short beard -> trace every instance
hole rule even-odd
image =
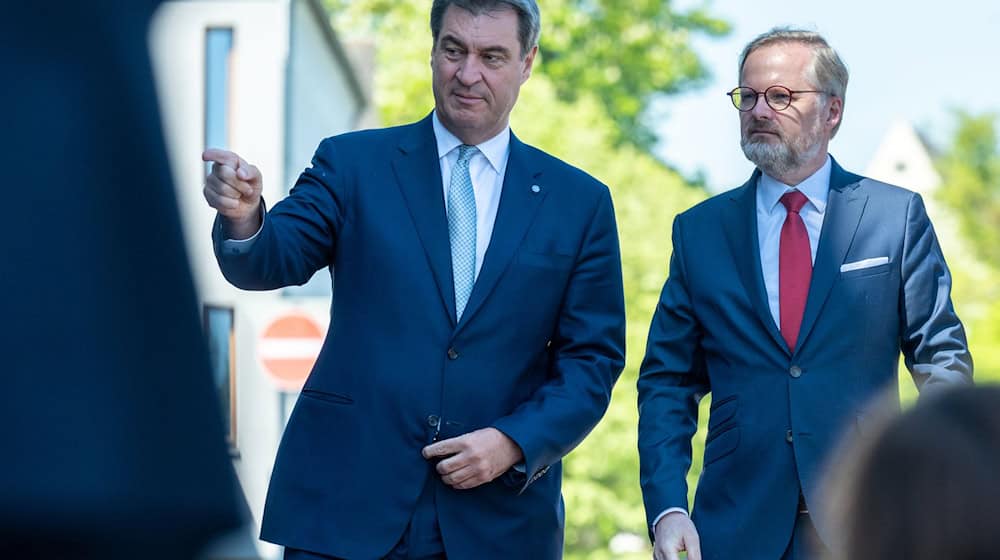
[[[744,136],[741,141],[741,146],[746,158],[752,162],[764,173],[774,178],[785,177],[791,172],[800,168],[816,157],[821,146],[820,136],[821,132],[821,124],[818,119],[810,130],[805,130],[797,137],[788,142],[783,135],[779,137],[780,142],[776,144],[760,141],[753,141]],[[780,134],[775,127],[761,125],[757,128],[773,131]]]

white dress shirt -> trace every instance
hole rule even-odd
[[[776,326],[780,327],[779,298],[779,262],[780,233],[788,211],[779,200],[785,193],[794,190],[798,190],[807,197],[808,201],[799,212],[806,227],[810,243],[812,263],[815,263],[816,254],[826,210],[832,164],[828,155],[826,161],[820,169],[797,185],[793,186],[786,185],[765,174],[760,175],[756,192],[756,212],[760,260],[766,290],[769,309]]]
[[[787,212],[780,199],[787,191],[798,190],[806,196],[808,201],[799,212],[805,224],[810,242],[812,262],[814,263],[828,198],[829,184],[832,166],[831,159],[828,155],[825,162],[820,169],[797,185],[790,186],[762,173],[758,181],[756,192],[756,214],[758,234],[758,245],[762,270],[770,311],[776,326],[780,329],[779,296],[779,264],[780,234]],[[660,519],[669,513],[676,512],[687,513],[686,508],[674,508],[666,509],[654,519],[653,530]]]
[[[510,138],[510,129],[508,125],[499,134],[484,142],[476,145],[477,151],[469,161],[469,169],[475,197],[477,218],[476,239],[476,258],[475,277],[478,278],[485,254],[490,242],[494,226],[509,154]],[[433,127],[437,145],[442,178],[444,201],[448,199],[452,167],[456,162],[462,141],[444,127],[435,111],[432,116]]]
[[[469,168],[475,196],[477,213],[477,241],[475,274],[477,279],[492,236],[508,159],[511,133],[508,125],[496,136],[476,146],[478,150],[469,160]],[[444,200],[446,200],[451,178],[451,169],[458,157],[458,149],[463,143],[441,123],[435,111],[432,116],[433,129],[436,141],[442,180]],[[239,254],[249,252],[260,232],[260,228],[254,235],[244,240],[227,239],[223,241],[223,251],[229,254]],[[262,220],[261,229],[266,218],[262,203]]]

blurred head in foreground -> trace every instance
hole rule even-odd
[[[922,401],[912,409],[889,421],[872,437],[859,442],[852,450],[849,460],[835,471],[829,490],[834,498],[833,517],[837,522],[843,547],[835,557],[856,560],[899,558],[910,560],[975,560],[995,558],[1000,548],[1000,386],[955,389]]]

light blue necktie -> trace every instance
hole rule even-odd
[[[469,169],[469,161],[476,152],[476,146],[460,145],[458,161],[452,168],[447,200],[447,205],[456,309],[456,320],[460,320],[472,290],[475,281],[476,251],[477,240],[476,233],[477,213],[474,192]]]

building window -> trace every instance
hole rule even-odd
[[[229,118],[232,58],[233,32],[232,28],[208,28],[206,32],[205,51],[205,147],[229,148]]]
[[[236,411],[235,388],[235,356],[234,313],[233,308],[206,304],[203,308],[203,323],[209,354],[213,383],[219,398],[226,432],[227,441],[232,452],[236,451]]]

